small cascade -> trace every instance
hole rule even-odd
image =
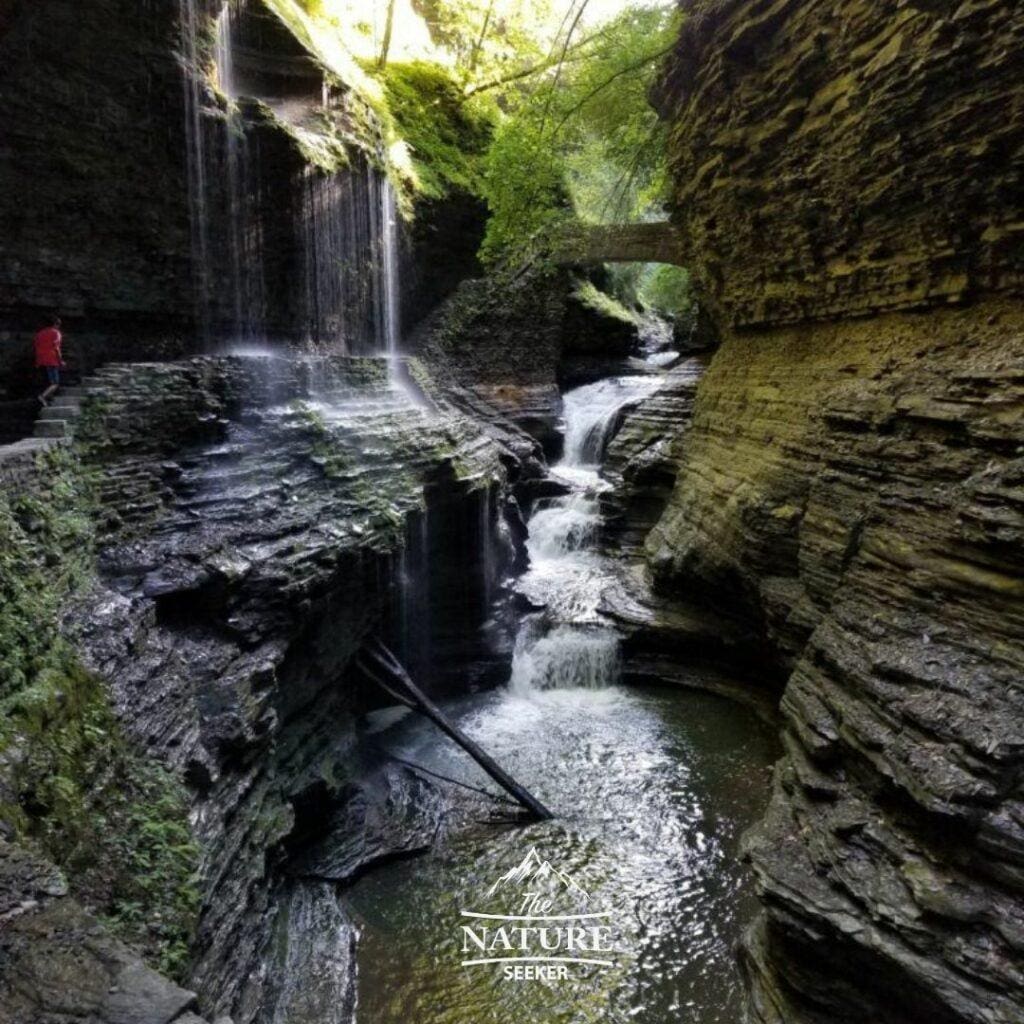
[[[559,625],[549,631],[541,621],[534,619],[518,635],[513,656],[513,667],[510,688],[519,695],[554,689],[603,689],[617,682],[620,673],[618,636],[611,630],[603,628],[580,628],[568,625]]]
[[[524,620],[515,643],[510,690],[522,696],[554,689],[599,690],[616,684],[620,675],[618,634],[603,622],[599,610],[602,594],[612,577],[613,568],[596,549],[601,523],[599,495],[607,487],[597,471],[625,408],[656,392],[662,380],[654,375],[614,378],[576,389],[564,395],[566,429],[565,456],[551,473],[569,487],[566,495],[546,501],[530,518],[527,546],[532,566],[516,585],[522,594],[545,610]]]
[[[534,560],[556,561],[563,557],[592,547],[600,526],[600,518],[596,502],[592,494],[584,490],[558,500],[546,508],[538,510],[532,517],[529,524],[529,551]]]
[[[570,392],[563,397],[566,427],[564,464],[574,468],[595,468],[600,465],[608,444],[618,425],[620,414],[627,406],[655,392],[662,382],[657,376],[610,378]]]

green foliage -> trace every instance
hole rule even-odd
[[[102,683],[82,668],[58,627],[61,611],[70,594],[87,579],[91,567],[93,509],[87,480],[71,454],[61,447],[40,457],[40,487],[13,496],[10,489],[0,492],[0,768],[0,819],[24,839],[33,840],[68,874],[74,892],[108,918],[124,937],[138,944],[159,966],[173,973],[183,968],[199,898],[194,878],[198,854],[188,829],[185,797],[169,775],[138,752],[124,739]]]
[[[63,449],[53,449],[41,457],[42,477],[48,481],[45,492],[12,494],[10,488],[0,491],[0,631],[0,703],[29,688],[48,667],[57,633],[56,621],[62,597],[84,578],[89,564],[91,540],[90,508],[87,490],[73,470],[71,460]],[[0,722],[0,737],[6,726]]]
[[[567,187],[564,163],[548,148],[541,124],[532,116],[507,120],[498,130],[486,160],[486,194],[490,216],[481,256],[488,263],[493,264],[513,253],[518,257],[525,257],[538,236],[575,219]]]
[[[462,85],[479,84],[501,79],[540,62],[546,55],[547,29],[552,17],[551,0],[419,0],[414,5],[424,18],[434,43],[452,55]]]
[[[573,292],[574,297],[586,306],[606,317],[630,324],[635,324],[639,321],[637,315],[631,311],[622,303],[609,294],[599,289],[590,280],[583,280],[578,283]]]
[[[456,190],[479,194],[483,186],[483,160],[493,132],[493,117],[480,102],[466,101],[458,84],[447,69],[438,64],[419,61],[405,64],[389,64],[382,75],[387,101],[397,132],[409,147],[421,192],[428,197],[441,198]]]
[[[487,163],[487,197],[492,214],[482,256],[491,263],[528,248],[533,235],[574,216],[593,223],[639,219],[661,204],[667,179],[665,166],[666,128],[648,102],[649,91],[663,59],[678,34],[678,18],[674,7],[654,4],[626,10],[573,53],[573,60],[552,70],[540,82],[503,99],[511,116],[498,132]]]
[[[688,312],[694,303],[689,272],[681,267],[659,264],[646,267],[639,283],[638,292],[639,301],[648,308],[667,315],[676,315]]]

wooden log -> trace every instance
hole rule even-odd
[[[508,774],[477,744],[452,722],[415,684],[402,665],[379,639],[374,639],[363,651],[374,667],[362,666],[367,675],[392,696],[404,703],[409,703],[428,718],[443,732],[468,753],[492,779],[529,812],[535,820],[550,820],[555,816],[535,797]],[[378,672],[390,680],[391,685],[385,684],[379,677]],[[398,694],[404,690],[410,699],[403,701]]]

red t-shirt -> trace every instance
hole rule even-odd
[[[62,335],[56,328],[50,327],[39,331],[34,338],[35,361],[36,367],[58,367],[62,365],[61,352]]]

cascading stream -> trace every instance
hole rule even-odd
[[[652,1024],[684,1019],[695,1024],[733,1024],[740,1014],[740,983],[732,950],[751,911],[749,881],[737,858],[738,837],[759,811],[764,789],[750,781],[767,772],[774,753],[769,734],[744,710],[714,697],[620,686],[619,637],[600,617],[601,599],[617,568],[599,550],[601,461],[625,408],[656,391],[662,379],[655,373],[605,380],[565,395],[566,455],[550,474],[566,486],[564,495],[541,503],[528,523],[531,566],[515,586],[539,611],[523,619],[516,639],[511,686],[445,702],[445,712],[507,770],[556,812],[556,820],[516,829],[496,828],[487,819],[496,809],[489,801],[455,796],[429,855],[371,873],[344,896],[360,928],[358,1024],[465,1024],[469,1021],[569,1021],[570,1008],[587,1007],[603,1020]],[[510,981],[508,959],[523,955],[514,945],[494,947],[486,954],[499,959],[468,967],[459,940],[470,907],[502,915],[521,913],[521,891],[484,908],[480,895],[493,893],[531,848],[548,864],[586,884],[589,911],[606,911],[621,957],[603,971],[573,965],[558,982]],[[448,778],[480,786],[479,768],[416,714],[397,718],[390,708],[367,724],[371,747]],[[648,367],[664,365],[664,356],[653,352]]]
[[[545,610],[524,620],[515,644],[510,688],[521,695],[552,689],[596,689],[613,685],[619,678],[618,635],[601,621],[598,608],[613,567],[595,548],[600,527],[599,494],[606,486],[597,471],[624,409],[655,392],[662,382],[659,376],[613,377],[569,392],[564,396],[565,456],[552,470],[552,476],[567,486],[568,494],[549,500],[535,511],[529,522],[528,550],[532,567],[517,584],[521,592]]]
[[[529,524],[530,568],[516,587],[537,609],[518,629],[510,687],[446,702],[446,713],[559,817],[526,830],[495,829],[486,819],[495,806],[487,799],[451,807],[450,817],[425,858],[380,868],[344,891],[303,881],[289,907],[289,934],[297,951],[337,950],[350,913],[359,925],[357,1024],[463,1024],[471,1020],[560,1020],[567,1006],[587,1006],[611,1020],[653,1024],[685,1017],[697,1024],[729,1024],[737,1018],[740,991],[732,951],[744,921],[749,884],[736,858],[739,833],[759,811],[761,792],[749,779],[772,760],[773,748],[750,715],[709,697],[648,692],[614,685],[620,677],[619,637],[599,613],[603,594],[617,569],[598,549],[602,459],[625,409],[656,391],[668,352],[649,356],[647,372],[588,385],[565,395],[566,455],[551,473],[566,492],[537,506]],[[400,270],[396,198],[385,178],[361,163],[334,175],[313,169],[293,175],[300,188],[282,204],[244,116],[252,83],[252,51],[240,60],[245,1],[231,2],[212,35],[215,75],[197,41],[208,28],[197,0],[181,0],[190,190],[198,316],[205,329],[267,361],[273,332],[340,351],[386,358],[393,372],[356,388],[331,376],[329,366],[299,364],[309,405],[339,435],[379,437],[392,420],[410,432],[426,413],[410,404],[394,381],[400,342]],[[609,908],[624,945],[611,972],[573,971],[561,986],[504,984],[499,973],[464,970],[454,945],[463,921],[459,913],[523,857],[524,845],[537,844],[559,869],[585,880],[595,905]],[[440,569],[431,557],[432,526],[424,512],[397,564],[396,620],[411,668],[439,661],[446,591],[426,584]],[[393,709],[371,741],[374,758],[391,754],[478,787],[480,769],[420,718],[396,718]],[[322,965],[285,970],[280,1005],[301,1004],[310,1023],[351,1017],[335,996],[303,983]],[[479,510],[483,576],[488,581],[496,503],[489,498]],[[298,415],[269,382],[269,421]],[[209,486],[223,489],[225,468],[217,466]],[[284,226],[271,216],[278,206],[293,212]],[[219,99],[205,87],[204,74],[219,86]],[[263,1020],[278,1019],[276,1006],[265,1008]]]

